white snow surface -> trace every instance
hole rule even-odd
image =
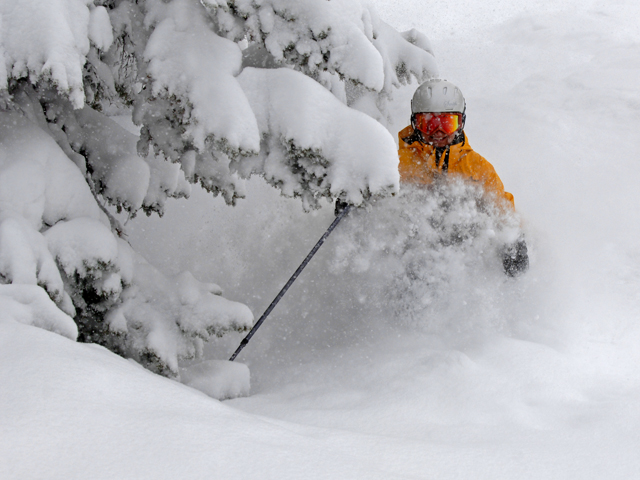
[[[346,218],[238,359],[251,368],[252,396],[221,403],[179,384],[154,375],[96,346],[79,344],[45,330],[0,318],[0,478],[177,478],[207,478],[492,479],[631,479],[640,472],[640,374],[639,370],[640,230],[639,192],[637,80],[640,76],[640,37],[636,25],[640,7],[630,0],[607,4],[570,0],[554,2],[455,1],[427,6],[419,0],[379,3],[380,14],[399,29],[421,28],[430,36],[443,76],[459,85],[468,100],[467,133],[475,149],[493,163],[509,191],[513,192],[531,253],[531,271],[516,281],[501,277],[491,251],[475,251],[473,244],[442,251],[441,261],[471,267],[439,279],[449,288],[431,300],[417,324],[379,310],[370,296],[394,285],[375,259],[402,236],[392,231],[405,220],[422,230],[419,205],[406,214],[389,199],[371,207],[372,218],[393,219],[373,226],[361,211]],[[297,203],[254,181],[245,202],[233,211],[195,190],[192,202],[170,205],[162,222],[139,218],[131,242],[172,275],[186,269],[207,280],[209,271],[226,276],[226,295],[246,301],[256,313],[266,307],[334,216],[330,207],[304,215]],[[395,131],[407,125],[411,87],[396,99]],[[221,340],[210,353],[226,359],[240,341],[240,335]],[[489,218],[480,229],[480,246],[493,244]],[[9,296],[13,310],[31,301]],[[397,206],[412,194],[402,190]],[[358,235],[357,225],[371,229]]]
[[[225,360],[207,360],[180,370],[180,374],[181,382],[204,393],[213,398],[223,400],[247,396],[250,394],[250,371],[246,365],[238,362],[232,362]]]

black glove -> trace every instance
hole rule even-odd
[[[339,199],[336,199],[334,213],[336,217],[349,205],[347,202],[343,202]]]
[[[529,267],[528,251],[526,243],[523,237],[520,237],[515,243],[505,246],[502,255],[503,266],[506,275],[512,277],[518,276],[526,272]]]

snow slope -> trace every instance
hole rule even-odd
[[[357,450],[363,442],[381,450],[376,439],[361,435],[313,429],[241,413],[178,383],[158,376],[95,345],[79,344],[37,328],[3,321],[0,325],[0,354],[2,393],[2,416],[0,420],[0,477],[5,479],[161,478],[325,478],[337,470],[350,477],[384,478],[385,463],[372,464],[362,455],[354,459],[349,451]],[[32,351],[31,356],[19,355],[20,351]],[[289,445],[296,445],[296,449],[289,452]],[[326,458],[332,458],[330,465],[325,462]]]
[[[2,323],[0,355],[0,478],[247,478],[630,479],[640,472],[640,393],[639,348],[640,280],[638,154],[640,148],[637,80],[640,76],[640,37],[636,24],[640,8],[630,0],[607,5],[590,2],[465,2],[407,2],[377,2],[381,16],[400,28],[418,27],[430,35],[443,76],[460,85],[468,100],[467,132],[472,146],[492,162],[516,200],[531,249],[532,270],[515,284],[488,273],[486,281],[467,284],[462,276],[449,277],[450,297],[468,304],[437,303],[422,328],[393,322],[371,299],[376,287],[385,284],[385,272],[369,266],[343,271],[336,267],[336,255],[349,241],[349,224],[342,224],[239,358],[252,369],[253,396],[220,403],[185,387],[153,375],[95,346],[78,344],[31,326]],[[188,268],[198,277],[227,286],[224,296],[245,302],[259,315],[332,219],[331,208],[304,215],[297,204],[254,182],[247,198],[232,211],[198,191],[190,202],[169,204],[163,221],[138,220],[131,240],[156,239],[143,253],[171,274]],[[230,337],[213,346],[210,357],[225,358],[240,339]],[[410,90],[397,96],[397,129],[403,126]],[[418,12],[409,16],[397,17],[397,11]],[[209,271],[221,272],[222,278],[209,278]],[[27,343],[38,347],[27,357]],[[238,216],[247,222],[230,224]]]

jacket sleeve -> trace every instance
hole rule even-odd
[[[466,163],[469,169],[469,175],[475,180],[482,183],[486,191],[494,194],[499,198],[503,198],[512,209],[515,210],[515,204],[513,195],[510,193],[505,191],[503,183],[497,174],[493,166],[484,158],[475,152],[471,152],[469,156],[474,155],[473,159],[469,158]]]
[[[425,178],[427,170],[422,163],[424,161],[416,148],[406,143],[403,139],[408,137],[414,132],[410,125],[398,133],[398,137],[399,147],[398,151],[399,159],[399,170],[401,182],[408,183],[419,183],[417,184],[430,183]]]
[[[400,175],[401,180],[404,182],[410,181],[416,176],[415,167],[415,163],[414,159],[415,155],[415,151],[410,147],[401,139],[399,140],[400,146],[398,151],[399,159],[399,163],[398,167]]]

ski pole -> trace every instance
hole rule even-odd
[[[237,349],[230,358],[229,361],[234,361],[237,356],[248,343],[252,337],[275,307],[310,261],[315,254],[338,224],[351,209],[351,205],[346,205],[336,217],[332,223],[307,256],[287,282],[266,310],[250,331],[241,342]]]

